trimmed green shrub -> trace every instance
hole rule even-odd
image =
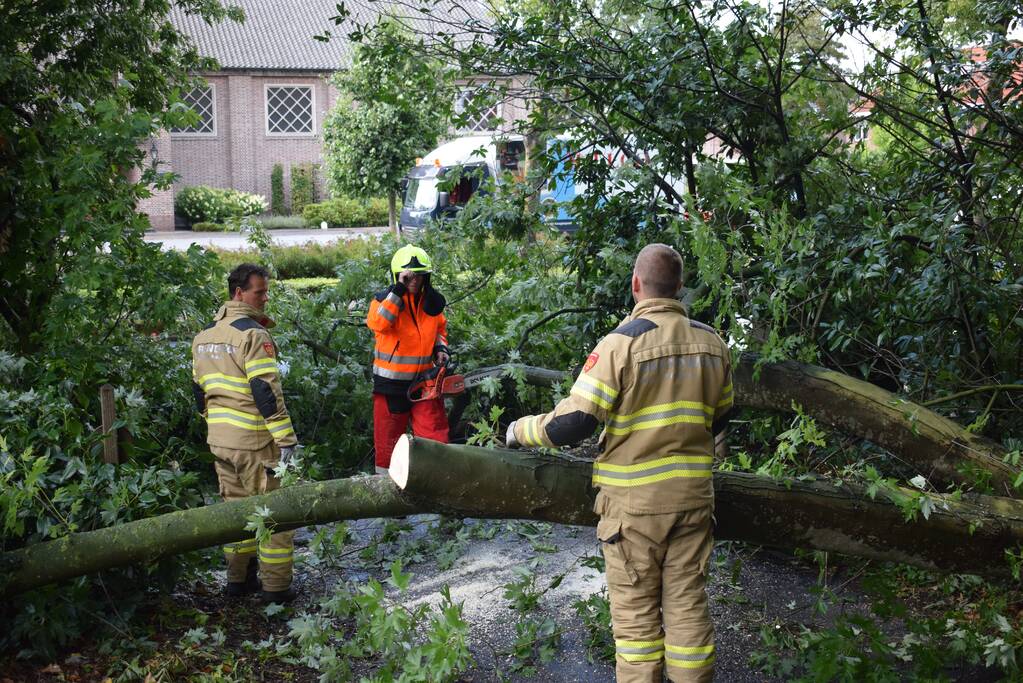
[[[197,222],[190,225],[193,232],[211,232],[224,231],[225,227],[223,224],[208,222]]]
[[[301,213],[307,225],[318,227],[322,221],[326,221],[330,227],[355,227],[386,226],[388,222],[388,201],[383,198],[374,198],[364,201],[341,197],[337,197],[320,203],[307,205]]]
[[[229,189],[214,188],[205,186],[184,187],[175,198],[175,210],[187,217],[192,222],[221,222],[228,218],[260,214],[267,210],[266,200],[262,196]]]
[[[303,217],[298,215],[285,215],[283,216],[273,216],[263,217],[258,219],[264,229],[297,229],[306,227],[306,223]]]
[[[343,264],[354,262],[364,262],[373,252],[376,244],[373,240],[358,239],[325,244],[312,243],[292,246],[273,246],[269,249],[280,280],[289,280],[301,278],[337,278],[336,269]],[[226,273],[243,262],[261,263],[265,260],[256,250],[228,250],[212,249],[217,255]]]
[[[310,293],[319,291],[336,285],[341,281],[337,278],[317,277],[309,277],[307,278],[296,278],[280,281],[286,286],[300,293]]]
[[[316,201],[314,177],[314,167],[311,163],[291,166],[291,205],[293,214],[301,214],[304,208]]]
[[[283,168],[281,164],[274,164],[271,175],[271,213],[275,215],[283,215],[287,213],[285,202],[284,189]]]

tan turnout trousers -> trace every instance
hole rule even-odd
[[[273,491],[279,487],[279,482],[271,471],[277,466],[280,451],[272,441],[260,450],[241,450],[210,446],[215,458],[215,466],[219,482],[219,491],[225,502]],[[269,545],[259,545],[255,537],[238,542],[226,544],[224,550],[227,563],[227,581],[233,583],[245,583],[247,570],[250,560],[258,558],[262,590],[274,592],[285,590],[291,586],[293,571],[293,544],[294,530],[271,534]]]
[[[616,678],[619,683],[660,683],[665,672],[671,681],[704,683],[714,678],[714,632],[709,613],[706,591],[706,571],[712,548],[712,511],[710,507],[664,514],[629,514],[603,494],[598,494],[595,511],[601,517],[597,531],[604,553],[616,650]]]

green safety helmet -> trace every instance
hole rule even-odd
[[[393,279],[396,281],[399,274],[407,270],[416,273],[428,274],[432,272],[432,262],[428,254],[422,248],[412,245],[405,245],[398,250],[391,259],[391,271]]]

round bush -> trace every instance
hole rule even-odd
[[[178,192],[175,198],[175,209],[194,223],[201,222],[222,222],[227,219],[264,213],[268,207],[266,199],[260,195],[252,194],[230,189],[215,188],[204,186],[185,187]]]

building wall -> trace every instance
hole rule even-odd
[[[151,228],[155,230],[174,230],[174,220],[173,194],[171,190],[157,190],[151,187],[152,196],[139,201],[138,210],[148,216]],[[171,170],[173,166],[173,156],[172,141],[168,132],[163,131],[159,136],[145,141],[143,149],[146,155],[145,163],[152,165],[155,161],[157,170],[164,172]],[[141,174],[138,169],[134,169],[130,175],[130,179],[137,182]],[[153,153],[154,148],[156,152],[155,159]]]
[[[255,72],[221,72],[204,75],[214,89],[215,111],[215,132],[211,134],[165,133],[159,140],[161,169],[171,170],[179,176],[171,191],[159,193],[139,207],[149,214],[154,229],[173,229],[173,194],[185,187],[200,185],[241,190],[265,196],[269,204],[271,194],[270,177],[274,164],[283,165],[285,200],[290,207],[290,178],[292,166],[305,163],[322,164],[322,134],[325,117],[337,100],[337,93],[327,80],[329,74]],[[312,85],[313,91],[314,132],[310,134],[276,135],[268,133],[265,88],[269,85]],[[527,113],[523,98],[514,96],[502,105],[503,130],[507,130]],[[317,195],[322,198],[326,193],[322,172],[317,177]],[[451,138],[461,134],[452,130]]]
[[[237,189],[262,195],[269,201],[271,193],[270,178],[273,166],[278,163],[283,166],[286,202],[290,203],[290,172],[293,165],[309,163],[322,164],[322,133],[325,116],[336,100],[337,94],[322,75],[259,72],[207,75],[206,80],[214,87],[216,130],[215,135],[170,134],[174,150],[174,171],[180,176],[174,185],[175,192],[184,187],[198,185]],[[267,85],[310,85],[313,89],[314,131],[310,134],[272,134],[267,132],[266,89]],[[322,183],[318,187],[322,195]]]

